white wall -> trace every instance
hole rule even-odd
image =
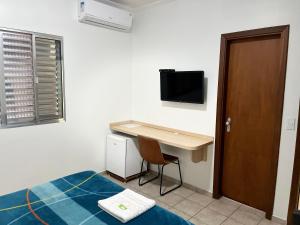
[[[131,46],[131,35],[106,29],[78,23],[77,18],[77,0],[10,0],[0,2],[0,26],[59,35],[64,37],[64,52],[65,66],[67,122],[63,123],[0,130],[0,178],[1,182],[0,194],[11,192],[31,185],[36,184],[71,173],[89,169],[100,171],[105,169],[104,155],[105,135],[108,131],[108,122],[117,120],[128,119],[131,115],[131,68],[130,64]]]
[[[202,1],[198,0],[169,0],[164,3],[140,11],[135,18],[135,28],[132,35],[77,23],[77,8],[75,0],[10,0],[0,2],[0,26],[60,35],[64,37],[67,123],[64,123],[0,130],[0,177],[1,181],[0,194],[9,192],[74,172],[87,169],[104,170],[104,157],[105,135],[108,131],[108,122],[131,118],[214,136],[215,128],[216,104],[220,38],[221,33],[285,24],[291,24],[289,57],[283,119],[296,118],[300,93],[299,59],[300,55],[300,2],[296,0],[255,0],[251,1],[225,0]],[[191,104],[163,103],[159,100],[159,68],[173,68],[179,70],[204,70],[208,81],[207,104],[200,106]],[[295,144],[295,131],[287,131],[283,129],[282,134],[274,215],[286,219]],[[212,191],[213,146],[211,146],[208,161],[195,164],[191,163],[189,154],[172,148],[182,158],[183,176],[185,181],[208,191]],[[172,168],[166,171],[171,174]],[[131,51],[134,55],[131,61]]]
[[[300,68],[299,60],[300,56],[300,2],[296,0],[255,0],[251,1],[229,0],[215,0],[211,1],[197,0],[173,0],[146,9],[136,14],[133,35],[133,88],[132,92],[133,106],[133,118],[135,119],[214,136],[215,130],[218,72],[219,63],[220,37],[222,33],[272,26],[291,24],[289,55],[283,119],[296,118],[298,109],[300,90],[300,78],[299,74]],[[173,68],[179,70],[204,70],[208,81],[207,103],[203,106],[175,103],[164,103],[160,101],[159,80],[159,72],[160,68]],[[287,131],[283,128],[282,132],[274,214],[276,216],[285,219],[287,214],[290,186],[295,145],[295,131]],[[195,164],[191,163],[189,154],[182,151],[176,150],[182,160],[184,181],[206,190],[212,191],[213,145],[210,149],[208,161]],[[176,173],[169,172],[169,176]]]

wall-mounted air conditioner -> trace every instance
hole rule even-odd
[[[79,21],[83,23],[104,27],[112,29],[124,31],[128,31],[131,29],[133,17],[131,13],[125,10],[105,4],[96,0],[79,0]]]

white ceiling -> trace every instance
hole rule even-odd
[[[148,5],[152,3],[160,1],[161,0],[110,0],[113,2],[124,5],[131,8],[137,8],[142,7],[146,5]]]

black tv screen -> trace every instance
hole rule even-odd
[[[164,70],[160,70],[161,92],[161,101],[167,101],[182,102],[202,104],[204,103],[204,71],[186,71]]]

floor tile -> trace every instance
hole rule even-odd
[[[236,221],[230,218],[229,218],[223,222],[222,225],[243,225],[243,224]]]
[[[225,216],[229,216],[240,207],[241,204],[232,200],[222,197],[221,199],[217,200],[216,200],[210,204],[209,204],[208,208],[212,210],[216,211]]]
[[[145,193],[141,192],[136,192],[139,194],[147,198],[155,200],[153,197]]]
[[[270,220],[264,219],[262,219],[259,224],[260,225],[282,225],[280,224]]]
[[[162,192],[165,192],[174,188],[179,185],[177,183],[166,180],[164,180],[162,186]],[[158,186],[159,189],[160,187],[160,180],[158,181],[154,181],[153,184]],[[177,189],[173,191],[174,194],[176,190],[179,190]]]
[[[205,224],[201,221],[197,219],[194,217],[189,220],[189,221],[195,225],[208,225],[206,224]]]
[[[131,187],[136,190],[139,191],[140,191],[147,185],[149,184],[145,184],[144,186],[139,186],[138,180],[133,180],[128,182],[127,181],[127,186],[130,188]]]
[[[170,206],[173,206],[181,201],[185,200],[184,199],[184,198],[171,192],[172,193],[169,193],[163,196],[161,196],[158,198],[156,198],[160,201],[161,201]]]
[[[194,217],[201,222],[208,225],[219,225],[224,222],[227,218],[226,216],[222,215],[215,211],[211,210],[207,208],[206,208],[202,210],[195,216]]]
[[[195,192],[189,189],[184,187],[181,187],[179,188],[175,190],[174,189],[174,193],[185,198],[189,197],[190,196],[195,193]]]
[[[186,220],[188,220],[192,217],[191,216],[175,208],[169,208],[168,210],[176,214],[177,215],[178,215]]]
[[[236,221],[245,225],[257,225],[262,219],[262,217],[252,213],[248,211],[246,211],[242,209],[239,209],[233,213],[230,218]]]
[[[203,206],[190,200],[186,200],[188,199],[184,200],[175,205],[174,208],[190,216],[191,217],[198,213],[202,208],[203,210]]]
[[[215,200],[211,197],[207,196],[203,194],[197,193],[195,193],[191,195],[186,199],[188,199],[202,205],[202,206],[206,206]]]
[[[142,177],[141,180],[142,183],[146,182],[158,176],[156,175],[158,174],[148,173]],[[160,184],[160,177],[159,177],[155,179],[148,183],[156,184]],[[138,179],[138,178],[134,180],[136,181],[140,180]]]
[[[262,218],[265,216],[265,212],[262,211],[251,207],[246,205],[242,205],[239,209],[240,210],[254,214]]]
[[[144,185],[146,186],[140,189],[140,191],[144,193],[148,194],[148,195],[153,197],[156,198],[160,196],[160,187],[157,185],[155,185],[150,183],[146,185]]]
[[[156,199],[157,200],[155,200],[157,205],[163,208],[168,209],[171,207],[165,203],[160,201]]]

